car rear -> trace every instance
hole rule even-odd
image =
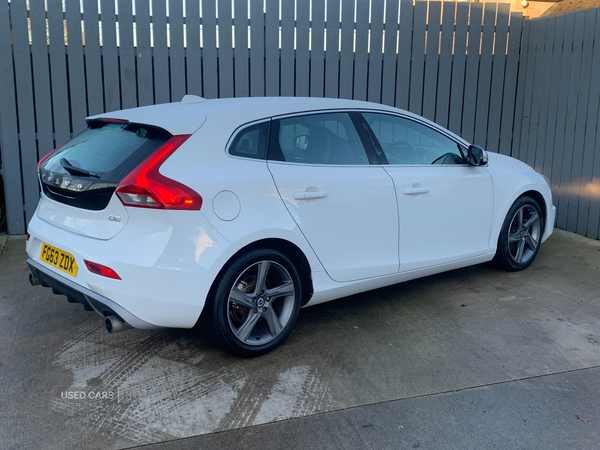
[[[66,295],[69,301],[82,303],[84,307],[110,319],[107,323],[108,328],[127,325],[139,328],[174,327],[192,327],[202,310],[202,303],[193,298],[194,286],[202,276],[203,267],[197,263],[193,240],[218,242],[220,249],[228,245],[201,215],[202,196],[187,185],[176,180],[178,168],[185,170],[185,161],[179,159],[167,177],[161,173],[161,167],[189,138],[205,119],[191,120],[187,128],[174,133],[154,124],[102,117],[89,120],[87,129],[43,159],[38,166],[42,195],[37,209],[28,227],[27,251],[32,283],[51,287],[54,293]]]

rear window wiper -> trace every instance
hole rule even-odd
[[[63,158],[60,161],[61,166],[71,175],[76,175],[94,177],[99,178],[98,174],[93,174],[83,169],[73,166],[67,159]]]

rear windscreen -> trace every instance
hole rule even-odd
[[[101,210],[105,208],[118,184],[138,165],[171,137],[169,133],[158,128],[135,124],[96,122],[89,123],[89,128],[62,146],[40,166],[40,177],[44,193],[49,197],[59,202],[86,209]]]

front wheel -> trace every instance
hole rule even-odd
[[[208,338],[219,347],[243,356],[257,356],[273,350],[288,336],[297,318],[300,308],[302,295],[300,277],[294,265],[286,255],[276,250],[266,249],[255,249],[243,255],[227,268],[213,291],[213,297],[208,299],[203,316],[203,329]]]
[[[543,231],[543,217],[538,203],[532,197],[522,197],[515,202],[510,209],[506,217],[500,233],[495,261],[504,268],[511,271],[517,271],[522,270],[529,266],[535,258],[539,250]]]

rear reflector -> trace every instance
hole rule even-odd
[[[84,262],[89,271],[95,274],[109,278],[121,280],[120,276],[112,269],[108,267],[99,264],[84,260]]]
[[[159,173],[160,167],[191,135],[177,135],[172,137],[160,147],[129,174],[122,181],[116,189],[116,193],[121,201],[126,206],[160,209],[187,210],[200,210],[202,205],[202,199],[200,195],[190,188],[181,183],[166,177]]]

